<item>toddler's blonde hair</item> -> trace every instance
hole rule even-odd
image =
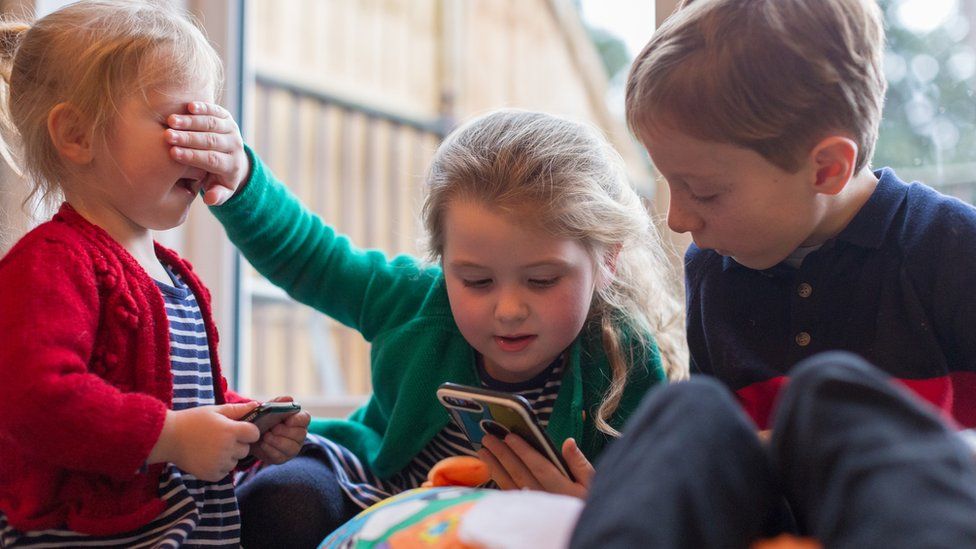
[[[222,66],[219,57],[202,32],[185,13],[164,2],[109,0],[83,0],[57,10],[33,23],[9,20],[0,22],[0,120],[3,132],[0,151],[15,170],[26,176],[32,186],[30,198],[37,198],[51,205],[60,199],[60,184],[66,171],[48,132],[48,115],[58,104],[67,103],[90,124],[93,139],[107,135],[121,102],[135,94],[145,94],[154,88],[177,86],[203,81],[217,91],[222,81]]]

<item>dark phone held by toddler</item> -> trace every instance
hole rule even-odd
[[[240,419],[242,421],[246,421],[254,423],[258,427],[261,434],[263,434],[273,427],[301,410],[301,406],[296,403],[288,401],[289,402],[266,402],[261,404]]]

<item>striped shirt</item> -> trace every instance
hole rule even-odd
[[[318,435],[309,435],[306,445],[314,445],[322,452],[335,472],[343,490],[352,501],[363,508],[404,491],[419,487],[427,478],[428,473],[435,464],[445,458],[461,455],[476,456],[476,452],[460,427],[452,419],[401,472],[387,479],[380,479],[369,471],[349,450]],[[560,387],[564,364],[564,359],[560,357],[544,371],[531,380],[515,384],[501,382],[493,379],[479,366],[479,372],[482,386],[489,389],[522,395],[530,403],[539,423],[544,429],[547,425]]]
[[[230,475],[216,483],[202,481],[168,463],[160,478],[159,495],[166,503],[166,509],[151,522],[136,531],[110,536],[91,536],[68,530],[56,529],[26,532],[17,531],[8,524],[5,516],[0,512],[0,547],[93,547],[114,546],[137,547],[240,547],[240,515]],[[174,389],[173,410],[179,410],[215,403],[209,348],[201,311],[192,292],[177,275],[168,269],[171,284],[155,281],[162,294],[169,324],[171,356]]]

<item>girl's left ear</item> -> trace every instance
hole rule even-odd
[[[60,156],[70,163],[78,165],[88,165],[93,158],[91,126],[76,108],[64,101],[52,108],[48,115],[47,121],[48,131],[54,145]]]
[[[616,271],[617,261],[623,244],[616,244],[608,249],[603,256],[603,265],[605,269],[601,270],[601,273],[609,273],[609,276],[602,276],[599,284],[601,289],[608,287],[613,281]]]

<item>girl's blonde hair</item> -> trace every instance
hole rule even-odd
[[[202,32],[185,13],[162,1],[84,0],[60,9],[32,23],[8,20],[0,22],[0,124],[3,129],[0,152],[16,171],[27,177],[33,187],[28,201],[34,198],[51,205],[60,199],[60,183],[66,172],[48,132],[48,115],[58,104],[67,103],[90,125],[92,138],[102,138],[107,134],[122,102],[136,94],[145,95],[154,88],[178,86],[201,82],[211,85],[216,92],[222,81],[222,66],[219,57]]]
[[[428,250],[432,260],[441,260],[445,241],[444,219],[447,210],[455,201],[473,201],[502,214],[581,243],[608,284],[600,284],[591,308],[589,320],[601,328],[603,344],[612,369],[611,385],[597,413],[596,424],[601,431],[614,435],[618,434],[607,421],[619,405],[630,367],[648,358],[655,341],[670,379],[687,375],[687,354],[684,343],[683,318],[674,273],[664,253],[660,238],[641,199],[628,183],[622,159],[599,131],[587,125],[541,113],[503,109],[483,116],[460,127],[445,139],[434,155],[427,177],[428,190],[422,216],[428,235]],[[637,350],[625,346],[626,336],[637,337]],[[605,259],[619,251],[611,267]]]

